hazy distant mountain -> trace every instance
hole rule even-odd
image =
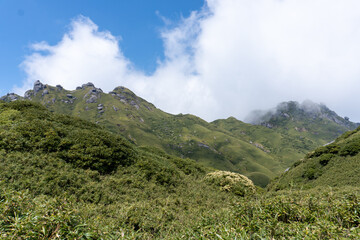
[[[343,130],[343,129],[347,130],[356,128],[360,124],[351,122],[347,117],[343,118],[338,115],[323,104],[318,104],[308,100],[301,103],[301,104],[295,101],[283,102],[279,104],[276,108],[266,111],[253,111],[246,117],[245,122],[248,122],[252,124],[265,126],[269,128],[283,128],[291,125],[290,122],[300,124],[298,127],[316,123],[329,124],[333,123],[335,127],[335,125],[339,127],[339,132]],[[299,129],[304,131],[307,129]]]

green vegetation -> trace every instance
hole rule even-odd
[[[76,208],[74,204],[67,199],[57,198],[52,198],[45,196],[32,197],[27,190],[19,192],[10,190],[3,184],[1,184],[0,193],[0,235],[1,239],[88,239],[94,239],[98,235],[96,231],[86,224],[84,219]]]
[[[217,171],[209,173],[208,173],[205,178],[205,182],[206,181],[219,187],[223,191],[236,193],[234,194],[241,196],[246,196],[255,194],[256,190],[255,186],[254,186],[253,182],[246,177],[240,174],[226,171]]]
[[[271,184],[270,188],[275,190],[284,189],[291,187],[301,188],[306,189],[321,186],[359,186],[360,180],[359,168],[360,164],[360,157],[358,153],[360,152],[360,128],[356,129],[356,130],[348,132],[337,138],[335,142],[318,148],[307,154],[305,158],[297,162],[285,173],[279,178]]]
[[[66,90],[59,86],[54,87],[37,83],[33,90],[28,91],[26,95],[29,100],[40,103],[51,111],[82,118],[102,126],[114,133],[119,134],[129,141],[138,146],[146,146],[159,148],[169,154],[184,158],[191,158],[206,166],[226,171],[238,172],[247,176],[258,186],[265,187],[270,180],[282,173],[298,159],[311,150],[332,140],[343,132],[353,128],[355,124],[344,120],[328,110],[324,114],[334,121],[319,116],[314,118],[290,102],[288,108],[284,109],[277,115],[269,120],[275,127],[271,129],[264,126],[256,126],[244,123],[233,118],[219,120],[209,123],[195,116],[189,115],[172,115],[159,110],[152,104],[137,96],[127,88],[118,87],[108,94],[90,84],[86,84],[73,91]],[[2,98],[7,101],[11,101],[22,98],[14,95],[9,95]],[[83,147],[75,144],[73,153],[68,154],[79,154]],[[93,149],[83,150],[88,153],[96,149],[91,147]],[[79,161],[84,165],[92,163],[87,162]],[[104,172],[109,171],[104,165]],[[108,166],[110,170],[114,166]]]
[[[339,183],[338,188],[329,188],[319,183],[317,188],[306,190],[297,190],[294,180],[289,190],[264,192],[261,188],[256,189],[249,179],[239,174],[222,171],[215,171],[202,166],[190,159],[184,159],[172,156],[157,148],[151,147],[138,147],[124,139],[100,126],[77,118],[51,113],[39,104],[23,101],[17,101],[10,103],[0,103],[0,239],[236,239],[360,239],[360,190],[353,180]],[[296,169],[315,159],[323,167],[328,167],[338,158],[345,160],[356,158],[357,146],[351,144],[360,139],[358,130],[342,136],[334,143],[308,154],[307,160],[294,164]],[[358,169],[359,162],[353,163],[352,169]],[[317,176],[316,170],[312,176]]]
[[[1,202],[6,219],[2,223],[1,234],[10,238],[17,237],[72,238],[73,232],[78,237],[101,236],[111,232],[118,237],[127,232],[148,238],[163,236],[199,221],[204,213],[221,211],[229,207],[234,196],[233,194],[222,192],[216,187],[203,181],[208,170],[192,160],[173,157],[157,149],[151,148],[138,148],[120,137],[96,125],[83,120],[63,115],[53,114],[40,105],[24,101],[18,101],[7,104],[3,103],[0,106],[0,177],[2,193]],[[14,210],[9,210],[7,206],[14,206]],[[47,219],[52,219],[55,221],[47,223]]]

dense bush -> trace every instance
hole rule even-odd
[[[103,174],[112,172],[120,165],[128,165],[134,163],[137,157],[136,152],[132,146],[121,137],[110,133],[102,129],[98,126],[82,120],[62,115],[58,115],[52,114],[40,105],[23,101],[0,105],[0,148],[7,151],[38,152],[38,154],[50,154],[72,164],[77,167],[88,169],[96,170]]]
[[[245,176],[240,174],[227,171],[214,171],[216,172],[211,172],[206,175],[205,180],[207,182],[214,185],[220,187],[221,191],[231,192],[239,196],[244,196],[251,195],[255,194],[256,190],[256,189],[252,181]]]
[[[282,192],[275,195],[270,194],[260,197],[254,201],[248,199],[241,202],[236,208],[236,213],[237,223],[246,233],[248,238],[260,239],[264,238],[275,239],[329,239],[338,238],[357,239],[360,235],[360,205],[359,192],[355,192],[351,190],[345,192],[323,191],[315,190],[303,192]]]
[[[353,140],[342,147],[339,153],[342,156],[352,156],[357,155],[360,151],[360,139],[355,139]]]
[[[340,148],[340,146],[335,143],[333,143],[326,146],[323,146],[318,148],[314,151],[307,154],[306,157],[307,158],[319,157],[320,156],[324,154],[337,154],[339,152]]]
[[[333,154],[327,153],[329,154],[324,154],[319,157],[319,162],[322,166],[326,166],[333,157],[335,157],[335,155]]]

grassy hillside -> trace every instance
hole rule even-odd
[[[138,97],[128,89],[121,87],[116,88],[108,94],[102,92],[102,90],[90,84],[86,84],[73,91],[64,90],[61,86],[54,87],[42,84],[38,81],[35,85],[33,90],[29,90],[25,95],[26,99],[43,104],[47,108],[52,111],[86,119],[105,127],[111,131],[120,134],[130,141],[138,146],[150,146],[162,149],[168,153],[184,158],[191,158],[210,167],[238,172],[252,177],[250,173],[257,172],[267,180],[255,183],[265,186],[270,178],[283,171],[284,167],[274,158],[250,143],[219,129],[215,126],[193,115],[171,115],[160,110],[150,103]],[[22,98],[7,94],[3,100],[9,101]]]
[[[312,138],[305,137],[301,137],[301,134],[294,134],[290,132],[283,132],[257,125],[248,124],[240,121],[232,117],[222,120],[217,120],[213,122],[219,129],[224,129],[234,136],[245,140],[274,158],[278,158],[284,170],[293,163],[293,159],[298,159],[300,158],[309,151],[319,146],[319,143],[314,141]]]
[[[27,217],[39,210],[33,205],[44,203],[47,208],[66,205],[65,209],[69,209],[67,202],[71,202],[76,212],[74,224],[70,218],[69,223],[72,232],[84,219],[94,228],[121,234],[116,231],[139,231],[149,237],[160,236],[163,231],[168,233],[198,221],[204,211],[215,213],[229,207],[234,196],[246,194],[246,189],[240,191],[238,187],[234,194],[221,190],[217,185],[204,180],[208,170],[192,160],[173,157],[153,148],[138,148],[123,138],[111,133],[97,125],[80,119],[51,113],[41,105],[23,101],[0,104],[0,180],[2,191],[1,198],[12,199],[8,192],[27,190],[29,195],[40,201],[25,203],[34,206],[34,212],[29,213],[25,210],[3,208],[4,213],[23,221],[35,221],[33,225],[29,224],[29,228],[38,228],[38,224],[44,225],[49,234],[54,233],[57,224],[47,226],[45,222],[39,222]],[[0,232],[14,233],[14,219],[0,221]],[[73,214],[65,210],[54,214],[61,219]],[[25,231],[19,231],[20,236],[27,236]],[[44,237],[50,237],[44,232]]]
[[[306,155],[305,158],[294,163],[292,167],[284,174],[271,184],[271,189],[301,188],[306,189],[321,186],[330,186],[334,187],[347,186],[359,186],[360,180],[360,127],[355,130],[347,132],[338,138],[333,143],[320,147]]]
[[[183,159],[171,156],[155,148],[140,148],[100,126],[77,118],[51,113],[39,104],[21,101],[17,101],[10,103],[0,103],[0,234],[2,239],[236,239],[335,239],[339,238],[356,239],[360,236],[359,205],[360,193],[358,188],[336,189],[318,189],[307,191],[285,191],[254,194],[255,188],[248,179],[238,174],[221,171],[214,172],[189,159]],[[342,149],[351,153],[352,149]]]
[[[255,184],[263,187],[267,185],[269,180],[281,173],[292,164],[295,159],[299,159],[305,153],[333,139],[348,128],[332,123],[326,124],[317,120],[315,125],[311,122],[312,118],[302,113],[297,114],[302,118],[300,126],[298,121],[289,121],[272,129],[262,126],[256,126],[244,123],[233,118],[225,120],[219,120],[209,123],[193,115],[172,115],[159,110],[152,104],[137,96],[128,89],[122,87],[118,87],[108,94],[90,83],[84,85],[73,91],[68,91],[59,86],[53,87],[36,82],[33,90],[26,91],[25,98],[42,104],[52,111],[82,118],[105,127],[112,132],[119,134],[138,146],[149,146],[159,148],[170,154],[185,158],[190,158],[209,167],[241,173],[252,179]],[[2,99],[9,102],[22,98],[13,94],[9,94]],[[317,129],[321,134],[304,131],[304,123],[308,129]]]

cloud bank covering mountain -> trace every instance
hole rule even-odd
[[[360,99],[355,98],[360,87],[360,69],[358,65],[360,58],[360,28],[358,27],[360,2],[355,0],[340,1],[330,0],[303,1],[287,0],[283,1],[273,0],[248,1],[230,0],[208,0],[202,9],[194,12],[175,25],[171,25],[160,32],[164,45],[164,59],[159,60],[157,68],[152,74],[148,75],[138,70],[131,60],[124,56],[120,47],[121,37],[114,36],[108,31],[102,31],[89,17],[81,16],[74,18],[62,39],[56,44],[41,42],[32,45],[32,53],[26,57],[21,65],[27,76],[22,87],[14,87],[15,92],[21,93],[32,86],[34,81],[38,79],[51,85],[62,84],[65,88],[73,89],[85,82],[91,82],[107,91],[111,91],[115,86],[124,85],[162,109],[172,113],[192,113],[208,120],[233,116],[242,119],[253,109],[267,109],[281,101],[311,99],[317,102],[323,102],[341,115],[348,115],[352,121],[360,121],[360,113],[354,112],[354,106],[360,103]]]

